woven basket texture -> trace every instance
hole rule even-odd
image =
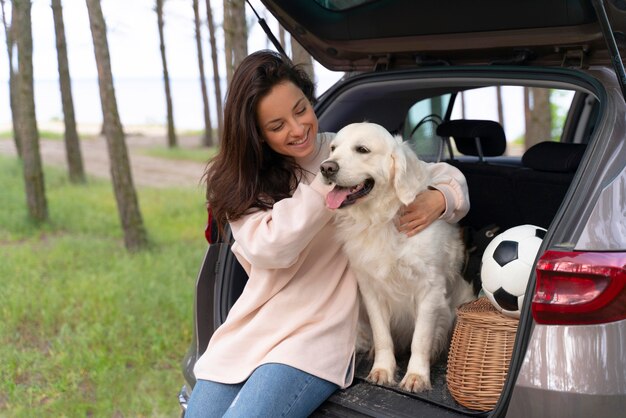
[[[487,298],[482,297],[474,301],[464,304],[457,309],[457,320],[453,334],[448,360],[447,379],[448,388],[454,399],[460,404],[468,408],[483,411],[487,411],[493,409],[498,400],[508,372],[510,360],[513,349],[519,319],[508,317],[497,311]]]

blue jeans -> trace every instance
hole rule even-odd
[[[272,417],[307,417],[330,396],[338,389],[337,385],[292,367],[283,364],[272,363],[259,366],[246,381],[238,384],[226,384],[205,380],[198,380],[190,397],[185,418],[216,417]]]

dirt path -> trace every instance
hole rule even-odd
[[[202,187],[200,183],[205,166],[203,163],[191,161],[183,161],[154,157],[142,154],[148,148],[165,144],[166,140],[163,136],[145,135],[127,135],[126,139],[132,168],[133,182],[138,186],[165,187]],[[105,140],[102,136],[81,141],[81,150],[86,173],[91,176],[110,179],[109,159]],[[40,139],[40,151],[44,165],[67,167],[64,140]],[[12,139],[0,139],[0,154],[15,156],[16,150]],[[179,137],[179,147],[197,148],[199,143],[199,137]]]

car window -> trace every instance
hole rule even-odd
[[[416,102],[408,111],[403,126],[402,137],[410,143],[414,151],[422,158],[426,160],[433,160],[437,158],[441,145],[442,147],[441,139],[437,136],[436,131],[437,126],[443,121],[451,99],[452,94],[445,94]]]
[[[496,121],[503,126],[507,142],[505,156],[519,157],[534,144],[546,141],[561,141],[568,142],[572,140],[564,137],[564,128],[574,96],[574,91],[570,90],[538,87],[508,86],[491,86],[464,90],[455,95],[445,94],[417,101],[407,112],[403,126],[403,136],[422,159],[433,161],[437,159],[441,150],[443,159],[450,158],[447,148],[441,143],[442,139],[436,135],[436,128],[444,119],[450,105],[450,119],[472,119]],[[455,156],[459,154],[452,140],[452,149]]]

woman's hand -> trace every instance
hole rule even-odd
[[[443,214],[446,208],[446,202],[443,193],[435,189],[427,189],[416,196],[413,202],[400,210],[397,225],[398,230],[410,237],[422,231]]]

